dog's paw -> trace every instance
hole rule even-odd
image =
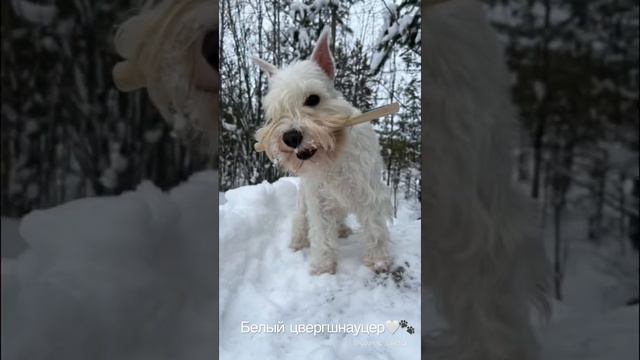
[[[336,273],[336,261],[332,260],[334,261],[326,261],[314,263],[311,264],[311,267],[310,274],[316,276],[323,274],[323,273],[334,274]]]
[[[392,259],[384,252],[368,252],[363,259],[364,264],[370,268],[377,273],[389,272],[391,268],[392,264]]]
[[[341,238],[346,238],[351,235],[353,234],[353,232],[351,228],[345,224],[343,223],[344,224],[340,224],[340,226],[338,230],[338,237]]]
[[[386,261],[387,260],[383,261],[381,260],[369,265],[368,266],[376,273],[386,273],[390,272],[390,270],[392,263],[390,260]]]
[[[303,235],[294,235],[291,240],[289,247],[290,248],[295,252],[301,250],[310,246],[310,245],[309,241],[307,237]]]

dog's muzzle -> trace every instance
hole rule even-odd
[[[296,152],[296,157],[301,160],[307,160],[311,158],[315,153],[316,151],[316,149],[310,148],[308,149],[303,149]]]
[[[299,148],[302,143],[303,138],[303,134],[299,130],[293,129],[283,133],[282,139],[285,144],[289,147],[295,150],[296,157],[301,160],[307,160],[311,158],[316,152],[316,148]]]
[[[297,148],[302,142],[303,138],[303,134],[298,130],[295,129],[287,131],[282,135],[282,139],[285,144],[289,147],[293,149]]]

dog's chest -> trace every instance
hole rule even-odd
[[[334,171],[326,174],[326,176],[322,182],[318,184],[317,190],[320,197],[328,200],[332,203],[336,203],[341,207],[347,209],[351,209],[357,201],[356,197],[359,191],[355,188],[358,184],[348,177],[347,173]],[[365,184],[360,184],[361,186]]]
[[[339,186],[334,183],[325,183],[318,189],[318,193],[320,198],[326,200],[321,203],[328,204],[335,204],[345,209],[351,209],[354,200],[350,198],[350,193],[343,186]]]
[[[306,177],[311,186],[312,192],[316,192],[320,200],[329,200],[328,204],[336,204],[345,209],[352,211],[370,200],[380,196],[375,194],[379,189],[381,161],[377,139],[373,130],[369,124],[362,124],[351,129],[348,135],[348,140],[341,154],[335,161],[332,167],[321,173],[316,173],[312,176]]]

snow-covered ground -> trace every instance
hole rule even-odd
[[[638,254],[630,249],[630,244],[627,239],[606,239],[599,245],[589,242],[586,233],[586,216],[575,212],[567,215],[564,220],[563,227],[564,240],[568,245],[566,267],[562,288],[563,301],[554,303],[554,313],[550,323],[539,328],[540,337],[544,347],[544,360],[636,360],[640,358],[638,336],[638,306],[626,306],[626,302],[637,295],[638,283]],[[552,229],[546,229],[545,234],[549,254],[551,254],[553,239]]]
[[[88,198],[73,201],[50,209],[34,211],[22,219],[19,228],[20,237],[28,243],[28,248],[16,258],[2,258],[2,359],[11,360],[65,360],[211,359],[218,351],[211,338],[217,334],[215,301],[217,296],[214,268],[216,199],[217,195],[217,172],[204,172],[194,176],[187,182],[165,193],[149,183],[142,183],[137,190],[116,197]],[[5,236],[4,224],[13,224],[5,218],[3,222],[2,242],[17,242]]]
[[[427,330],[420,327],[420,237],[419,206],[402,201],[397,218],[391,228],[396,264],[404,269],[389,276],[375,275],[359,261],[363,249],[357,233],[342,241],[337,274],[313,277],[308,274],[308,249],[294,254],[287,247],[297,186],[295,179],[285,178],[274,183],[246,186],[218,195],[215,172],[204,172],[166,193],[145,182],[137,190],[116,197],[80,199],[51,209],[32,212],[19,222],[2,218],[2,359],[155,359],[211,359],[219,352],[222,359],[418,359],[421,335]],[[546,360],[638,360],[638,307],[623,306],[613,288],[617,285],[615,275],[604,272],[594,250],[576,240],[571,254],[565,282],[565,301],[555,306],[556,314],[549,325],[538,327]],[[395,334],[347,334],[326,331],[322,334],[292,333],[289,327],[308,324],[381,324],[388,320],[407,320],[415,329],[413,336],[400,327]],[[242,332],[242,320],[248,326],[284,324],[284,332],[275,333]],[[219,244],[220,289],[215,289],[212,255]],[[216,197],[220,198],[220,241],[216,244],[214,220]],[[220,328],[216,324],[216,298],[219,302]],[[219,329],[220,349],[212,345]]]
[[[303,359],[416,359],[420,357],[417,337],[404,333],[363,336],[328,334],[318,335],[289,333],[289,324],[380,323],[388,319],[405,319],[416,328],[416,336],[442,326],[430,298],[423,299],[431,319],[426,329],[420,329],[419,239],[420,233],[419,208],[416,204],[401,202],[399,214],[391,228],[394,252],[398,263],[409,262],[401,284],[395,284],[392,278],[378,278],[359,262],[361,246],[355,234],[342,243],[337,275],[308,276],[308,252],[294,253],[288,249],[291,221],[295,207],[296,179],[286,178],[274,183],[243,187],[220,194],[220,299],[221,359]],[[570,218],[565,226],[571,247],[564,288],[564,301],[554,303],[554,314],[549,324],[539,324],[537,329],[544,349],[543,360],[638,360],[638,307],[625,307],[619,279],[606,269],[601,249],[582,241],[584,225],[580,219]],[[272,327],[280,321],[286,326],[283,333],[241,332],[242,320],[248,324],[267,324]],[[637,263],[637,254],[631,253]]]
[[[308,249],[294,253],[288,247],[292,217],[296,207],[297,181],[293,178],[283,178],[272,184],[267,183],[230,190],[221,197],[220,214],[220,358],[224,360],[243,359],[420,359],[420,209],[413,204],[403,202],[396,220],[390,229],[392,240],[391,252],[395,259],[396,271],[390,275],[377,276],[361,262],[364,241],[359,241],[357,232],[340,242],[337,275],[310,276]],[[356,325],[383,324],[388,320],[405,320],[417,331],[412,335],[402,328],[392,334],[387,331],[381,334],[354,334],[342,332],[311,334],[290,332],[291,327],[309,324],[352,324]],[[278,333],[242,332],[242,321],[254,324],[284,325],[284,330]],[[350,224],[354,229],[357,224],[351,220]]]
[[[625,307],[603,313],[587,314],[581,314],[553,322],[539,331],[543,347],[543,360],[639,360],[638,339],[638,306],[631,307]]]
[[[27,245],[26,243],[19,234],[19,220],[5,217],[0,217],[0,224],[1,234],[0,236],[2,240],[1,245],[2,258],[11,258],[15,257],[26,249]]]

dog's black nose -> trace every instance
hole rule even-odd
[[[303,137],[302,133],[298,130],[293,129],[288,131],[283,134],[282,139],[283,137],[283,142],[288,146],[292,148],[295,148],[299,146],[302,141]]]

